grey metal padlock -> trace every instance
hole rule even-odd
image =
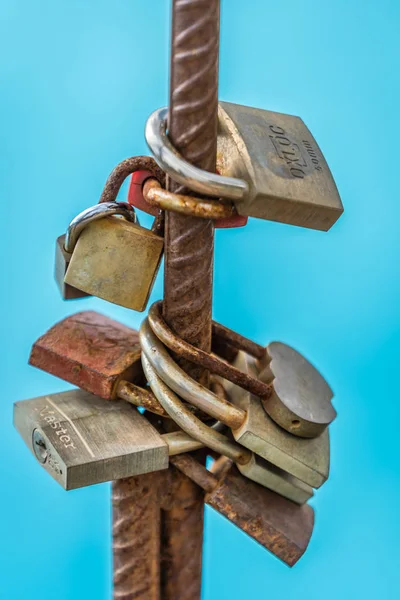
[[[14,406],[14,424],[27,445],[48,473],[67,490],[168,468],[168,446],[152,425],[134,408],[122,400],[110,402],[81,390],[75,389],[66,392],[47,395],[24,401],[16,402]]]

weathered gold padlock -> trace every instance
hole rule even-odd
[[[317,143],[303,121],[298,117],[220,101],[217,161],[217,174],[204,171],[186,162],[172,145],[167,135],[166,128],[167,108],[157,110],[148,119],[145,132],[147,143],[160,167],[174,180],[201,194],[232,200],[239,215],[260,218],[325,231],[333,225],[344,211],[337,188],[327,163]]]
[[[88,223],[81,232],[77,240],[65,275],[64,282],[80,290],[108,301],[140,312],[145,309],[161,260],[163,248],[163,238],[153,232],[142,227],[138,224],[115,216],[110,216]]]
[[[64,282],[65,275],[67,270],[79,235],[89,223],[104,217],[114,215],[119,215],[136,224],[137,218],[135,211],[128,204],[111,201],[95,205],[85,210],[76,216],[71,222],[66,233],[58,237],[56,241],[55,268],[55,278],[61,293],[63,299],[66,300],[76,299],[88,296],[88,294]]]

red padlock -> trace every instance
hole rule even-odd
[[[154,177],[150,171],[140,170],[133,173],[131,179],[128,195],[128,202],[134,207],[154,216],[158,214],[158,209],[150,204],[144,199],[143,192],[143,183],[149,178]],[[215,228],[229,228],[242,227],[246,225],[249,217],[238,215],[234,215],[236,216],[223,218],[215,220]]]

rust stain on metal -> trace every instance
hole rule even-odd
[[[203,530],[204,491],[192,481],[171,465],[168,470],[168,490],[161,514],[161,596],[163,600],[190,599],[197,599],[201,586],[201,565]]]
[[[258,396],[265,399],[270,397],[272,392],[272,388],[270,384],[265,383],[259,379],[241,371],[218,357],[212,354],[194,346],[178,337],[167,325],[161,315],[162,302],[156,302],[150,309],[148,317],[151,326],[154,332],[165,345],[173,352],[191,362],[209,370],[212,373],[220,376],[228,380]],[[234,335],[246,341],[247,345],[255,343],[237,334]],[[218,324],[213,322],[221,331],[227,330]]]
[[[113,522],[114,593],[114,600],[160,600],[160,493],[164,479],[162,472],[119,480],[113,483],[112,492]]]
[[[236,215],[236,210],[232,204],[226,204],[216,200],[205,200],[201,198],[196,198],[186,195],[174,193],[170,191],[162,189],[157,180],[150,179],[145,182],[143,189],[144,198],[150,204],[158,207],[164,210],[169,210],[186,215],[201,218],[215,219],[228,218],[232,217]]]
[[[115,397],[115,388],[120,378],[139,383],[144,380],[140,359],[141,348],[139,343],[138,332],[107,317],[93,311],[85,311],[71,316],[59,322],[49,330],[34,343],[29,360],[30,364],[103,398],[108,399]]]
[[[176,149],[192,164],[209,171],[215,171],[216,159],[218,112],[219,4],[219,0],[182,2],[173,0],[170,97],[168,126],[170,138]],[[214,233],[212,220],[185,216],[167,211],[166,220],[165,253],[165,298],[163,308],[164,316],[169,326],[183,339],[207,351],[211,349],[211,317]],[[183,360],[179,363],[195,378],[207,383],[208,377],[202,368]],[[168,188],[173,192],[190,195],[190,191],[168,180]]]
[[[212,323],[213,335],[220,341],[225,342],[238,350],[242,350],[257,359],[262,359],[265,357],[266,351],[264,347],[258,344],[236,332],[214,321]]]
[[[241,529],[291,567],[299,560],[306,550],[312,534],[314,522],[314,513],[312,508],[307,504],[300,506],[249,480],[242,477],[233,465],[222,479],[214,490],[206,494],[206,502],[237,525]]]
[[[160,183],[163,187],[165,184],[165,173],[160,169],[155,161],[152,157],[144,156],[138,156],[136,157],[131,157],[124,160],[115,167],[109,176],[107,180],[100,198],[99,203],[114,201],[116,200],[120,189],[126,178],[134,172],[140,170],[149,171]]]
[[[123,399],[137,406],[141,406],[152,413],[169,419],[169,416],[152,392],[148,390],[135,385],[127,381],[122,380],[117,384],[116,394],[119,398]]]
[[[219,4],[219,0],[173,0],[172,11],[170,94],[168,128],[171,141],[188,161],[207,170],[214,171],[216,162],[218,107]],[[201,219],[167,211],[165,233],[165,274],[164,287],[165,293],[164,316],[172,330],[185,340],[207,352],[211,350],[211,321],[214,233],[213,221],[206,219]],[[199,600],[201,595],[201,579],[203,524],[203,492],[184,475],[180,474],[171,487],[172,510],[164,512],[161,560],[165,574],[161,588],[162,600]],[[208,371],[183,359],[179,365],[193,377],[208,386]],[[170,181],[167,188],[174,192],[186,194],[191,193]]]

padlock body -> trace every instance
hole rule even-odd
[[[235,205],[239,214],[320,230],[326,231],[333,225],[343,212],[343,208],[337,188],[327,163],[317,143],[303,121],[298,117],[230,103],[221,102],[219,109],[218,162],[220,170],[226,175],[245,179],[250,185],[250,192],[243,200],[237,201]]]
[[[163,239],[150,231],[118,217],[112,216],[91,223],[84,229],[79,238],[71,258],[65,278],[65,282],[87,293],[111,302],[140,312],[145,309],[160,263],[163,247]]]
[[[65,234],[58,237],[56,241],[55,262],[55,278],[61,294],[62,298],[66,300],[76,299],[89,296],[88,294],[64,282],[65,275],[72,255],[65,250],[64,246],[65,238]]]
[[[70,316],[57,323],[41,336],[33,345],[29,360],[30,364],[104,399],[115,399],[117,385],[121,379],[140,384],[145,382],[140,359],[141,349],[137,331],[94,311],[83,311]]]
[[[260,486],[246,478],[240,476],[234,465],[229,470],[220,480],[220,484],[211,492],[206,494],[206,502],[216,510],[233,522],[242,530],[247,533],[263,546],[268,549],[289,566],[293,566],[303,555],[309,543],[313,529],[314,521],[314,513],[312,507],[306,504],[299,506],[287,499],[267,489]]]
[[[260,363],[261,370],[258,375],[261,380],[272,385],[272,393],[270,397],[263,399],[264,409],[273,420],[287,431],[297,436],[309,438],[319,436],[336,417],[336,412],[332,404],[333,393],[328,384],[316,368],[301,354],[286,344],[279,342],[271,342],[266,349],[265,367]]]
[[[81,390],[76,389],[61,393],[48,395],[15,403],[14,408],[14,424],[27,445],[48,473],[67,490],[168,468],[168,447],[156,430],[136,409],[123,401],[108,402]]]
[[[329,433],[327,428],[317,438],[300,438],[286,431],[274,422],[264,409],[260,399],[236,385],[228,382],[225,385],[232,403],[246,411],[246,416],[242,424],[232,432],[236,441],[267,461],[311,487],[318,488],[326,481],[329,475],[330,455]],[[251,358],[243,352],[239,353],[233,364],[244,373],[255,375],[254,366]]]

